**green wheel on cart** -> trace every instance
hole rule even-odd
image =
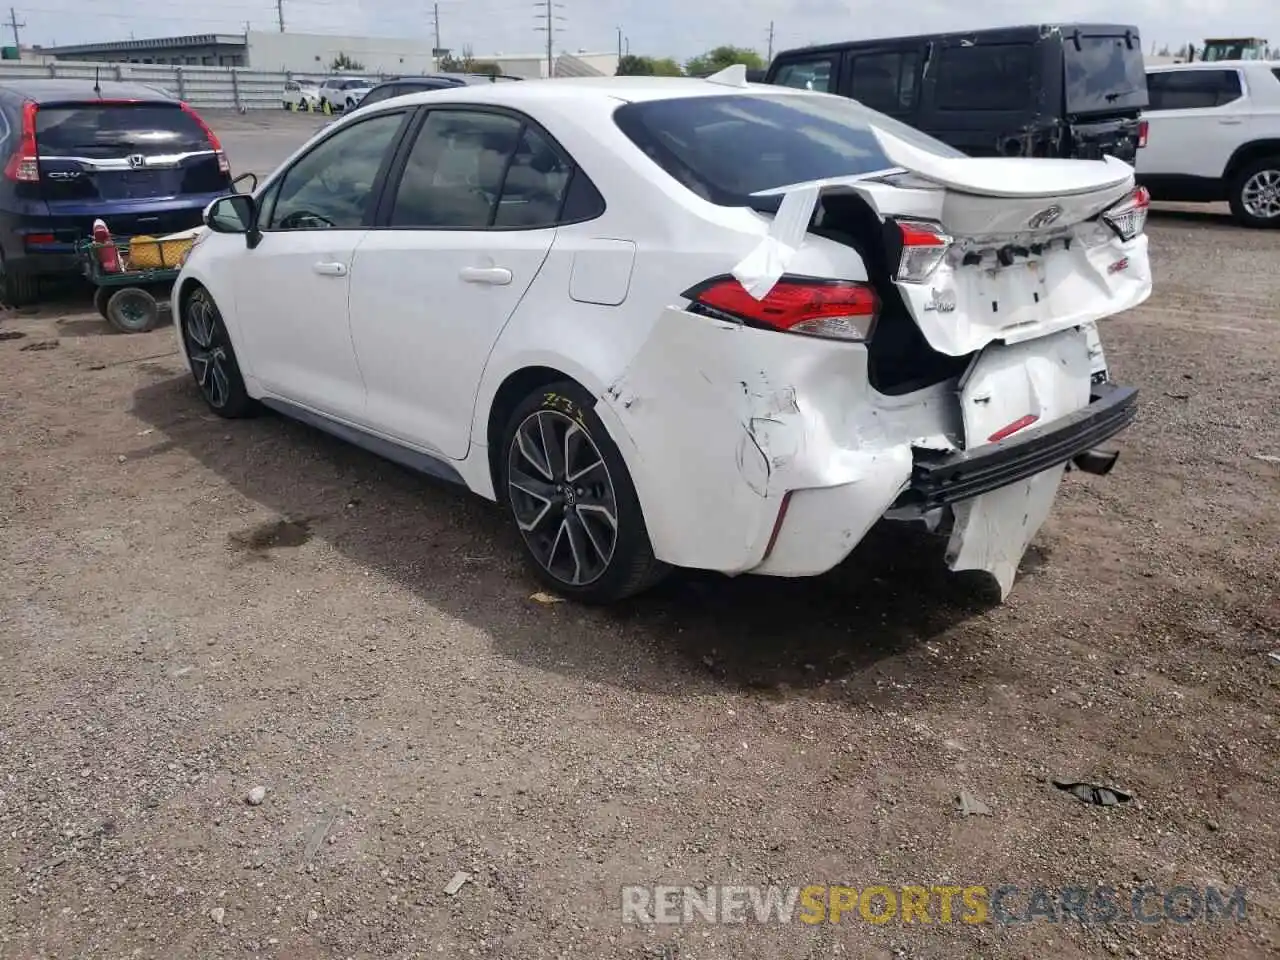
[[[150,292],[138,287],[124,287],[112,293],[107,302],[106,309],[107,319],[116,330],[125,333],[141,333],[151,331],[158,325],[160,308],[157,300]]]
[[[109,320],[108,303],[114,291],[110,288],[106,287],[98,287],[95,292],[94,299],[94,305],[96,309],[103,318]]]

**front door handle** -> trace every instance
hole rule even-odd
[[[513,278],[511,271],[505,268],[495,267],[488,268],[466,267],[461,270],[459,275],[464,282],[498,285],[505,285],[510,284]]]
[[[348,270],[346,263],[336,262],[316,262],[313,268],[316,273],[323,276],[346,277]]]
[[[1237,117],[1230,117],[1226,118],[1220,118],[1219,123],[1223,125],[1238,125],[1242,123],[1244,119]]]

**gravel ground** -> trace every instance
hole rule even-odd
[[[1158,293],[1147,306],[1103,325],[1115,377],[1141,387],[1143,408],[1111,477],[1071,476],[1007,603],[944,570],[936,548],[881,532],[829,577],[794,582],[687,575],[614,610],[539,603],[497,509],[274,416],[227,424],[206,414],[175,353],[172,331],[112,336],[79,294],[0,321],[0,483],[0,839],[0,957],[450,958],[808,958],[1275,957],[1280,946],[1280,791],[1277,777],[1280,601],[1280,462],[1277,392],[1280,235],[1237,230],[1216,213],[1163,214],[1151,226]],[[684,925],[644,929],[621,922],[622,884],[1115,885],[1125,896],[1142,885],[1247,888],[1247,921],[1132,923],[896,923]],[[294,136],[248,129],[227,141],[238,170],[278,162],[312,118],[287,118]],[[1111,809],[1086,805],[1050,785],[1056,776],[1121,786],[1134,800]],[[962,819],[953,807],[960,789],[986,803],[991,815]],[[444,889],[459,870],[471,877],[452,897]]]

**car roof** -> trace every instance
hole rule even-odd
[[[1147,72],[1172,72],[1188,70],[1223,69],[1252,69],[1272,71],[1280,68],[1280,61],[1264,60],[1219,60],[1215,61],[1196,61],[1180,63],[1152,64],[1147,64]]]
[[[759,85],[737,86],[693,78],[626,76],[609,77],[538,79],[517,83],[491,83],[445,87],[437,90],[412,93],[395,98],[395,107],[418,103],[469,102],[511,106],[518,109],[526,109],[538,103],[562,102],[567,99],[625,102],[637,102],[701,96],[751,95],[814,96],[820,94],[788,87]]]
[[[1121,34],[1128,30],[1138,37],[1138,28],[1133,25],[1117,23],[1056,22],[1041,24],[1024,24],[964,31],[957,31],[857,39],[786,49],[776,54],[775,59],[791,58],[798,55],[839,52],[852,48],[867,48],[898,43],[976,39],[1005,40],[1040,39],[1058,33],[1063,34],[1079,29],[1084,35],[1096,35],[1100,31],[1109,31],[1104,35]]]
[[[0,89],[38,103],[64,101],[85,101],[123,99],[159,103],[175,103],[174,98],[166,96],[154,87],[138,83],[101,80],[95,89],[95,81],[91,79],[23,79],[0,81]]]

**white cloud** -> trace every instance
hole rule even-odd
[[[815,42],[1024,23],[1034,19],[1026,0],[915,0],[911,4],[869,3],[864,0],[554,0],[556,14],[567,18],[556,38],[556,49],[613,50],[621,26],[632,52],[685,58],[722,42],[766,51],[769,23],[773,20],[775,50]],[[19,18],[26,21],[24,42],[67,43],[192,33],[242,31],[247,20],[256,29],[273,29],[275,24],[275,0],[224,0],[208,3],[187,0],[145,9],[132,0],[24,0],[19,1]],[[1280,4],[1269,0],[1134,0],[1122,6],[1108,0],[1045,0],[1034,5],[1034,17],[1046,21],[1126,22],[1138,25],[1148,49],[1155,43],[1176,46],[1214,36],[1262,36],[1280,45]],[[287,25],[291,31],[433,38],[432,0],[283,0]],[[545,35],[535,31],[535,0],[439,0],[442,45],[458,49],[469,44],[477,54],[532,52],[544,48]]]

